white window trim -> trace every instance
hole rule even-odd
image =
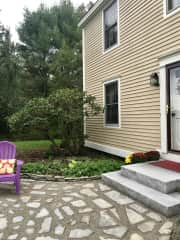
[[[121,128],[121,96],[120,92],[121,94],[120,87],[120,78],[114,78],[116,79],[109,80],[104,82],[103,85],[103,107],[105,107],[105,85],[109,84],[113,82],[118,82],[118,111],[119,123],[117,124],[106,124],[106,121],[105,110],[103,115],[104,128],[117,129]]]
[[[166,70],[166,66],[180,61],[180,52],[178,52],[171,55],[165,56],[160,59],[160,103],[161,121],[161,151],[163,154],[167,154],[168,152],[168,144],[167,127],[167,97],[168,99],[167,91],[167,87]]]
[[[166,18],[174,15],[178,12],[180,11],[180,7],[175,8],[175,9],[168,12],[168,0],[163,0],[164,10],[164,18]]]
[[[113,0],[109,2],[102,10],[102,42],[103,50],[103,54],[105,54],[120,46],[120,15],[119,17],[120,13],[119,13],[120,11],[120,6],[119,1],[121,0],[117,0],[117,43],[111,47],[107,49],[105,49],[105,36],[104,21],[104,11],[115,1]]]

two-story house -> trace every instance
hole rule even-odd
[[[82,29],[83,43],[84,90],[96,97],[97,101],[104,107],[104,112],[98,116],[85,120],[85,133],[89,136],[85,146],[124,157],[131,152],[144,151],[158,149],[166,159],[179,159],[178,153],[180,153],[180,0],[112,0],[98,0],[81,21],[79,25]]]

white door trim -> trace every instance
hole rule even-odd
[[[85,92],[87,90],[86,83],[86,54],[85,52],[86,46],[85,42],[86,44],[86,31],[84,27],[82,30],[82,56],[83,60],[82,58],[83,62],[83,91]],[[87,129],[86,122],[86,118],[84,115],[84,122],[83,120],[84,125],[83,132],[84,130],[84,135],[87,135]]]
[[[180,52],[178,51],[177,53],[171,54],[160,58],[160,104],[161,122],[161,152],[165,154],[169,153],[168,152],[168,146],[167,129],[167,98],[168,100],[167,91],[167,87],[166,70],[166,66],[170,64],[176,63],[176,62],[180,61]]]

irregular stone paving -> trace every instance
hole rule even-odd
[[[64,183],[48,182],[39,182],[28,180],[22,180],[22,191],[20,196],[15,195],[14,186],[2,184],[0,186],[0,240],[82,240],[136,240],[170,240],[170,236],[174,225],[175,218],[169,219],[151,210],[123,194],[105,185],[102,181],[84,182],[75,183],[69,182]]]
[[[178,216],[178,218],[175,225],[174,226],[173,232],[171,238],[171,240],[180,240],[180,219]]]

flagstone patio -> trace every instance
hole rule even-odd
[[[12,186],[8,186],[0,185],[0,239],[5,240],[72,240],[70,239],[105,240],[169,240],[175,218],[169,219],[149,209],[130,198],[105,185],[100,181],[72,183],[70,182],[61,183],[45,182],[39,182],[27,180],[23,180],[22,185],[22,191],[20,196],[16,196]]]

